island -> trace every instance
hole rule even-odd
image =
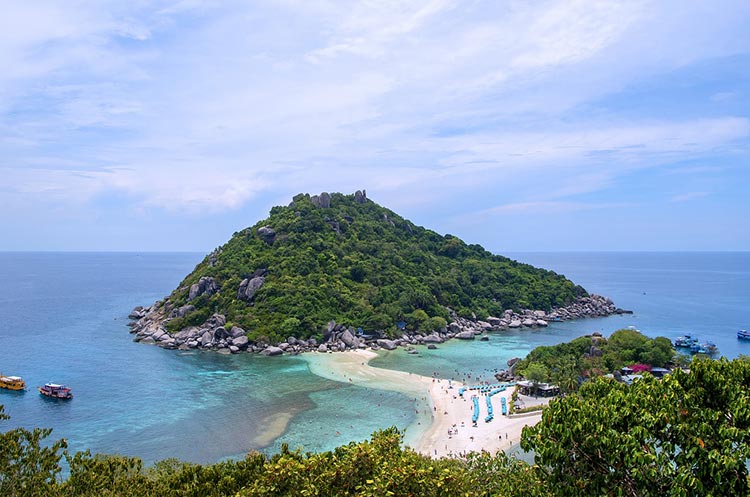
[[[382,348],[391,350],[401,345],[434,344],[453,338],[469,340],[488,330],[547,326],[549,322],[630,312],[616,307],[610,299],[589,293],[563,276],[500,256],[448,234],[443,235],[419,226],[367,198],[364,189],[351,195],[322,193],[318,195],[299,194],[286,206],[272,207],[269,217],[235,233],[228,242],[209,253],[169,296],[146,307],[138,306],[130,313],[133,340],[171,349],[208,349],[227,354],[248,351],[272,355]]]

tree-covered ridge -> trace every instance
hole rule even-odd
[[[515,370],[530,380],[540,382],[551,382],[559,386],[564,391],[573,391],[583,379],[618,371],[624,366],[639,364],[662,368],[674,359],[676,352],[670,340],[665,337],[648,338],[637,330],[621,329],[612,333],[609,339],[599,336],[583,336],[568,342],[550,346],[541,346],[534,349],[522,360],[515,364]]]
[[[186,315],[172,319],[166,327],[173,332],[186,326],[200,324],[214,313],[225,314],[228,324],[243,327],[254,340],[280,341],[290,335],[301,337],[315,336],[331,320],[367,330],[392,330],[397,321],[406,321],[412,329],[436,328],[450,318],[448,306],[460,316],[481,318],[501,314],[503,310],[528,308],[546,310],[567,305],[587,292],[562,276],[490,253],[478,245],[468,245],[452,235],[443,236],[424,228],[369,200],[360,192],[354,195],[326,194],[319,196],[297,195],[289,206],[272,208],[269,217],[237,233],[226,243],[204,259],[169,298],[174,308],[189,304],[196,307]],[[218,288],[201,289],[200,295],[191,299],[191,287],[200,283],[201,278],[211,278]],[[238,295],[243,281],[254,288],[251,297]]]

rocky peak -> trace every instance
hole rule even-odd
[[[309,199],[316,207],[323,208],[330,208],[331,197],[329,193],[323,192],[319,195],[314,195]]]

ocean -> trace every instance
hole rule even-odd
[[[249,450],[278,451],[282,443],[307,451],[328,450],[353,440],[365,440],[373,431],[391,426],[413,431],[420,402],[401,393],[364,388],[324,379],[310,373],[305,357],[263,357],[247,354],[227,356],[209,352],[179,352],[133,343],[127,327],[127,315],[135,305],[148,305],[168,294],[204,256],[199,253],[0,253],[0,373],[24,375],[30,390],[23,393],[0,390],[0,402],[12,419],[0,423],[0,430],[16,426],[53,428],[52,439],[67,438],[70,449],[141,457],[147,463],[170,457],[202,463],[240,457]],[[688,332],[717,344],[723,356],[750,355],[750,343],[736,340],[736,330],[750,327],[750,253],[525,253],[505,254],[514,259],[556,271],[593,292],[611,297],[619,307],[634,310],[634,314],[553,324],[545,329],[494,332],[488,342],[452,341],[411,356],[402,351],[382,352],[372,365],[423,374],[474,381],[489,379],[513,357],[522,357],[534,347],[562,342],[598,330],[605,334],[632,325],[648,335],[674,337]],[[76,397],[68,403],[41,398],[35,387],[49,381],[69,384]]]

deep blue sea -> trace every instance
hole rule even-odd
[[[349,441],[366,439],[376,429],[394,425],[406,429],[414,420],[413,398],[331,381],[311,374],[303,357],[226,356],[213,353],[168,351],[132,342],[127,326],[127,315],[135,305],[147,305],[168,294],[203,257],[202,253],[0,253],[0,373],[23,375],[31,389],[23,394],[0,389],[0,402],[12,419],[0,424],[0,430],[14,426],[53,428],[53,438],[67,438],[71,449],[142,457],[148,463],[169,457],[202,463],[240,456],[252,448],[274,452],[284,442],[307,451],[327,450]],[[606,335],[619,328],[634,326],[650,336],[674,337],[688,332],[716,343],[724,356],[750,355],[750,342],[737,342],[735,331],[750,328],[750,253],[525,253],[506,256],[563,274],[590,291],[611,297],[618,306],[633,310],[635,314],[554,324],[546,329],[493,333],[489,342],[450,342],[433,351],[422,349],[417,357],[398,351],[383,354],[372,363],[377,366],[456,378],[488,378],[511,357],[522,356],[537,345],[558,343],[599,329]],[[74,389],[75,398],[68,403],[41,398],[34,388],[48,381],[66,383]]]

